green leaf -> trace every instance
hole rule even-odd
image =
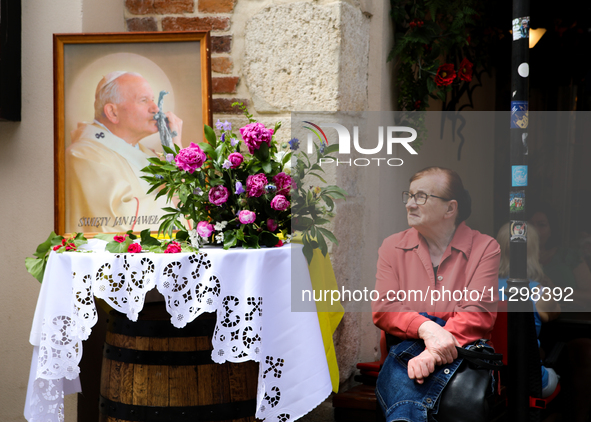
[[[146,159],[151,163],[159,165],[164,163],[166,161],[164,161],[157,157],[150,157]],[[148,166],[145,168],[149,168],[152,166]],[[142,171],[147,171],[143,169],[142,169]]]
[[[38,246],[34,255],[40,258],[42,258],[47,255],[50,250],[52,246],[52,240],[57,237],[59,237],[60,238],[59,243],[61,243],[61,239],[64,237],[58,236],[52,231],[46,240]]]
[[[244,226],[242,226],[237,230],[236,231],[236,236],[238,240],[243,241],[244,241],[244,234],[243,230]]]
[[[184,230],[178,230],[176,234],[176,240],[179,241],[190,241],[190,237],[188,232]]]
[[[168,147],[163,145],[162,147],[164,152],[174,154],[176,154],[176,151]]]
[[[216,179],[211,179],[210,182],[209,181],[211,187],[221,185],[225,184],[224,183],[224,179],[220,178],[214,178]],[[204,192],[204,194],[206,193],[208,192]]]
[[[313,224],[313,220],[312,219],[308,217],[299,216],[297,217],[292,219],[292,225],[295,231],[296,230],[302,230],[308,227]]]
[[[279,120],[278,122],[276,122],[274,129],[274,134],[273,132],[274,136],[280,128],[281,128],[282,124]]]
[[[261,142],[259,149],[254,151],[254,156],[258,159],[263,163],[269,160],[269,147],[264,141],[262,144]]]
[[[305,257],[309,265],[311,263],[313,256],[313,249],[310,244],[305,241],[304,240],[304,245],[302,250]]]
[[[320,250],[325,257],[328,252],[328,247],[326,242],[324,238],[320,232],[318,232],[316,238],[318,242]]]
[[[131,242],[130,240],[128,244],[127,241],[121,243],[113,241],[114,242],[110,242],[107,244],[105,249],[109,252],[114,253],[123,253],[127,252],[128,247]]]
[[[25,264],[27,271],[41,283],[43,280],[44,273],[47,262],[45,258],[36,258],[26,257],[25,260]]]
[[[214,148],[209,144],[204,142],[203,142],[198,143],[198,144],[206,155],[207,155],[213,159],[216,159],[215,152]]]
[[[339,150],[339,144],[337,143],[330,145],[325,148],[324,153],[325,156],[334,152],[338,152]]]
[[[291,159],[292,153],[293,152],[288,152],[290,153],[285,154],[282,160],[281,164],[284,165]]]
[[[316,228],[333,243],[338,246],[338,242],[335,236],[328,230],[324,228],[320,227]]]
[[[187,185],[183,184],[184,185],[181,185],[178,192],[179,198],[180,200],[183,204],[187,202],[188,196],[192,193]]]
[[[273,247],[277,245],[279,243],[279,239],[276,235],[272,233],[267,231],[263,231],[260,235],[259,238],[260,242],[264,245],[268,247]]]
[[[205,137],[206,139],[213,149],[215,149],[217,145],[217,139],[216,135],[214,131],[210,126],[206,125],[204,125],[204,131]]]
[[[230,248],[236,245],[238,240],[235,234],[234,230],[229,230],[225,232],[224,233],[224,244],[223,248],[226,249]]]
[[[316,173],[314,173],[310,172],[309,175],[312,175],[316,177],[322,181],[322,182],[327,183],[326,180]]]
[[[157,239],[151,236],[151,232],[150,229],[146,229],[141,232],[140,233],[140,243],[143,249],[151,246],[160,246],[160,241]]]
[[[108,242],[110,242],[114,240],[115,234],[99,233],[94,236],[94,238],[104,240]]]
[[[440,90],[440,91],[437,92],[437,96],[441,101],[445,102],[446,98],[446,96],[444,92]]]
[[[266,161],[261,163],[263,171],[268,174],[269,173],[271,173],[273,169],[272,164],[270,161]]]
[[[225,146],[225,144],[224,143],[220,143],[215,149],[215,160],[218,160],[218,157],[221,162],[219,163],[220,165],[224,163],[223,162],[222,159],[224,158],[222,152],[222,151]]]
[[[258,249],[259,247],[259,240],[257,236],[255,235],[245,235],[244,237],[243,246],[246,248],[251,248]]]

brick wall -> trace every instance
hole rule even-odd
[[[210,30],[212,38],[211,60],[212,70],[212,109],[214,114],[240,114],[240,111],[231,107],[232,102],[239,101],[248,104],[248,100],[241,98],[235,98],[240,78],[235,69],[231,53],[233,44],[232,17],[236,0],[123,0],[125,4],[125,17],[128,31],[177,31]]]

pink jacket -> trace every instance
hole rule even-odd
[[[417,230],[412,228],[386,238],[379,250],[376,279],[376,289],[379,293],[379,299],[372,302],[373,318],[375,325],[385,331],[402,339],[418,338],[418,327],[429,319],[419,314],[424,311],[447,321],[445,329],[453,334],[462,346],[482,338],[489,338],[496,319],[498,292],[498,270],[500,258],[500,248],[495,239],[469,228],[462,222],[457,228],[453,238],[443,255],[435,278],[427,243]],[[392,291],[398,292],[398,299],[393,295]],[[447,300],[451,295],[451,301],[441,299],[442,294]]]

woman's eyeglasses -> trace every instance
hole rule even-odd
[[[423,192],[417,192],[415,195],[411,194],[407,191],[403,191],[402,194],[402,200],[404,204],[407,204],[410,199],[410,198],[414,198],[416,204],[419,205],[424,205],[429,197],[432,197],[444,200],[445,201],[449,201],[452,199],[448,199],[433,195],[427,194]]]

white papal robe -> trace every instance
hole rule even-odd
[[[144,173],[140,170],[149,165],[148,158],[156,155],[153,151],[138,144],[139,148],[133,146],[96,123],[79,123],[77,129],[72,132],[72,143],[65,151],[65,172],[66,232],[124,232],[128,230],[140,231],[146,228],[158,229],[159,217],[165,213],[162,208],[167,206],[165,196],[155,200],[155,193],[146,194],[150,187],[149,183],[140,178]]]

